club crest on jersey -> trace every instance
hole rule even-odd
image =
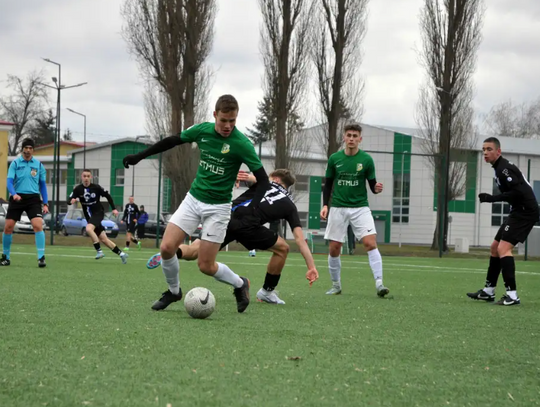
[[[228,153],[230,150],[230,145],[229,145],[225,143],[224,143],[221,150],[221,153],[224,154]]]
[[[37,174],[37,169],[33,168],[32,167],[31,172],[32,177],[35,177]]]
[[[363,169],[363,165],[362,163],[358,163],[357,166],[357,172],[361,171]]]

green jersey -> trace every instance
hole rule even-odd
[[[183,142],[197,143],[200,151],[200,160],[198,170],[189,192],[199,201],[209,204],[217,204],[230,203],[232,199],[232,192],[241,164],[245,163],[251,171],[255,171],[262,167],[262,163],[256,153],[253,145],[248,138],[235,127],[228,137],[224,137],[215,131],[215,123],[207,122],[190,127],[179,134]]]
[[[366,180],[370,180],[375,179],[375,166],[372,157],[364,151],[360,150],[353,156],[349,156],[342,150],[331,155],[328,161],[326,173],[326,177],[334,179],[333,191],[332,195],[331,206],[336,207],[343,207],[356,208],[368,206],[368,201],[366,184]]]

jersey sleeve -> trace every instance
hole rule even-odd
[[[291,211],[290,210],[286,219],[292,231],[293,229],[297,227],[302,227],[302,224],[299,218],[298,210],[297,209],[295,205],[294,207]]]
[[[46,180],[46,170],[42,163],[40,163],[40,169],[39,180],[45,182]]]
[[[520,185],[525,179],[525,178],[519,169],[515,165],[511,165],[501,170],[506,183],[512,189],[514,189]]]
[[[243,143],[242,154],[242,161],[247,165],[250,170],[254,172],[262,167],[262,163],[260,159],[257,154],[253,145],[247,138],[245,143]]]
[[[198,137],[200,133],[201,127],[204,124],[199,124],[192,126],[185,130],[184,130],[180,133],[180,137],[182,141],[182,142],[189,143],[196,142]]]
[[[335,169],[333,155],[329,158],[327,165],[325,177],[328,178],[335,178]]]
[[[375,167],[375,165],[372,157],[370,155],[369,157],[368,164],[366,170],[366,174],[365,176],[367,180],[372,180],[376,178]]]
[[[12,162],[9,167],[8,172],[7,178],[15,179],[16,172],[17,166],[17,162],[16,160]]]
[[[71,199],[75,199],[79,198],[80,193],[79,190],[79,185],[77,185],[73,190],[69,196],[68,200],[71,201]]]

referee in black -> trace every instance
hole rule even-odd
[[[484,193],[479,194],[480,202],[507,202],[512,206],[509,215],[498,231],[491,246],[491,254],[485,287],[477,292],[467,294],[470,298],[492,302],[495,298],[495,289],[501,269],[507,293],[495,304],[504,306],[519,305],[520,301],[517,292],[515,274],[515,262],[511,251],[517,243],[523,243],[538,220],[540,215],[537,201],[531,186],[516,165],[502,157],[500,143],[497,138],[491,137],[484,140],[483,149],[484,160],[492,165],[495,172],[495,179],[501,194],[495,195]]]
[[[35,235],[35,242],[37,250],[39,267],[46,267],[45,258],[45,235],[43,231],[43,213],[48,213],[48,198],[46,182],[46,171],[42,163],[33,157],[34,147],[34,140],[27,138],[22,141],[22,154],[10,164],[7,179],[7,187],[10,195],[3,236],[3,252],[0,262],[0,266],[7,266],[11,265],[10,256],[13,232],[15,225],[21,218],[24,211],[31,222]]]

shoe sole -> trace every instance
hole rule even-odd
[[[495,300],[495,298],[480,298],[472,296],[469,296],[467,293],[468,298],[473,299],[471,300],[481,301],[490,302],[494,302]]]
[[[341,289],[339,292],[327,292],[324,294],[329,295],[341,295],[342,291],[341,293]]]
[[[237,309],[238,313],[242,313],[246,310],[250,303],[250,297],[249,293],[250,285],[250,281],[249,279],[244,277],[248,284],[248,297],[247,295],[248,300],[247,304],[244,309],[240,310],[239,311],[237,307]]]
[[[261,303],[265,303],[277,305],[285,305],[285,302],[280,303],[278,302],[273,302],[264,300],[257,297],[257,302]]]

